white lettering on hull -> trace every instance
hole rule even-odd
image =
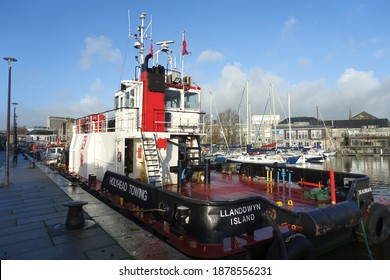
[[[110,177],[109,182],[109,184],[113,187],[118,189],[144,201],[147,201],[148,194],[147,190],[140,188],[126,182],[113,177]]]
[[[254,214],[250,214],[248,215],[240,216],[231,218],[230,220],[230,224],[232,225],[236,225],[244,223],[255,220],[255,216]]]
[[[372,189],[370,188],[365,188],[367,189],[358,190],[358,195],[360,195],[372,192]]]
[[[220,217],[223,218],[230,218],[230,224],[232,225],[236,225],[249,222],[255,220],[255,214],[252,212],[256,212],[261,210],[261,206],[259,202],[258,204],[255,204],[229,209],[220,210]]]

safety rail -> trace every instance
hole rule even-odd
[[[138,108],[128,108],[122,107],[120,108],[111,110],[86,116],[76,119],[75,123],[76,127],[76,132],[80,134],[99,133],[111,132],[118,131],[131,131],[136,130],[139,125],[139,112]]]
[[[89,115],[76,119],[75,123],[76,127],[76,131],[78,134],[101,133],[120,131],[124,132],[131,131],[137,131],[140,126],[140,117],[138,108],[132,108],[122,107],[119,108],[99,113]],[[155,121],[155,126],[157,127],[163,123],[166,132],[170,132],[183,133],[183,132],[198,133],[202,124],[199,121],[199,112],[188,111],[190,112],[183,111],[169,110],[167,112],[165,121]]]

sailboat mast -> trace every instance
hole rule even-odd
[[[288,96],[288,111],[289,127],[289,146],[291,149],[292,145],[292,138],[291,123],[291,118],[290,103],[290,94],[291,94],[289,91]]]
[[[274,84],[270,83],[270,96],[272,104],[272,113],[271,113],[274,129],[274,140],[273,138],[275,145],[276,143],[276,124],[275,107],[275,103],[273,89],[273,85]]]
[[[209,103],[210,107],[210,153],[212,153],[212,144],[213,132],[212,125],[213,127],[212,121],[212,117],[213,119],[212,114],[212,93],[210,90],[210,99]]]
[[[246,141],[248,145],[250,142],[250,120],[249,103],[249,96],[248,83],[248,79],[246,82],[247,101],[247,137]]]
[[[241,118],[241,108],[240,106],[238,110],[239,126],[239,137],[240,149],[242,146],[242,133]]]

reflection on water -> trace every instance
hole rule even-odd
[[[309,164],[306,166],[310,168],[323,169],[327,170],[331,168],[337,171],[349,172],[354,173],[361,173],[370,176],[370,184],[373,189],[374,195],[378,197],[383,197],[390,200],[390,174],[389,170],[390,162],[390,156],[347,156],[343,157],[339,156],[337,157],[331,157],[326,160],[324,164]]]
[[[370,184],[373,190],[376,201],[382,197],[390,201],[390,172],[389,168],[390,156],[349,156],[344,157],[338,156],[336,157],[331,157],[322,164],[309,164],[305,166],[309,168],[322,169],[327,170],[331,168],[338,171],[367,174],[370,178]],[[344,259],[348,260],[355,259],[370,259],[368,251],[364,243],[353,242],[337,250],[325,255],[319,258],[326,259]],[[370,250],[374,259],[381,259],[390,260],[390,239],[386,243],[374,246],[370,246]]]

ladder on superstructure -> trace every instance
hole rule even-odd
[[[148,183],[149,184],[156,187],[161,187],[163,182],[162,181],[162,167],[161,158],[158,151],[156,135],[154,133],[153,138],[147,137],[141,131],[145,166]]]
[[[201,157],[201,151],[200,140],[200,136],[193,136],[185,139],[186,153],[187,160],[188,162],[192,162],[196,164],[200,164],[202,162]],[[192,143],[195,138],[196,142],[196,145],[194,146],[190,146],[189,143]]]

